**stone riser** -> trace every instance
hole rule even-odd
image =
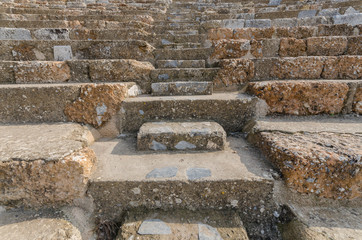
[[[158,60],[160,61],[156,61],[155,66],[158,68],[205,68],[205,60]]]
[[[203,120],[214,121],[218,123],[228,132],[238,131],[242,129],[242,126],[252,119],[258,116],[263,116],[266,112],[265,103],[255,98],[251,98],[245,95],[236,93],[222,93],[210,95],[194,96],[153,97],[148,96],[126,99],[122,104],[121,129],[125,132],[134,132],[138,131],[142,124],[149,121],[178,120]]]
[[[83,120],[77,119],[81,122],[97,125],[97,112],[95,108],[89,106],[94,106],[106,104],[105,99],[89,99],[88,106],[82,110],[72,110],[72,103],[83,104],[78,102],[81,97],[86,98],[84,93],[88,88],[93,89],[97,93],[103,94],[111,97],[116,93],[114,89],[125,89],[125,96],[137,94],[137,88],[134,87],[135,84],[126,83],[100,84],[71,84],[28,85],[0,85],[0,123],[22,123],[26,122],[30,123],[43,122],[65,122],[75,118],[78,113],[82,115]],[[108,105],[108,111],[112,107],[117,107],[117,101],[112,103],[118,98],[114,98],[110,100],[113,105]],[[65,114],[66,109],[69,109],[68,114]],[[102,118],[104,120],[106,116]]]
[[[208,59],[211,54],[212,50],[211,48],[200,48],[198,49],[182,49],[178,50],[168,49],[158,49],[154,51],[154,55],[156,60],[204,60]]]
[[[213,91],[213,86],[212,82],[159,82],[157,83],[152,83],[151,86],[151,91],[153,96],[170,96],[191,95],[211,95]]]
[[[224,40],[214,41],[214,51],[210,57],[211,61],[216,61],[220,59],[229,59],[240,58],[251,59],[255,58],[260,59],[271,57],[281,57],[283,58],[288,57],[311,56],[323,56],[362,55],[362,50],[359,43],[362,41],[362,36],[354,37],[317,37],[302,39],[289,38],[254,40]]]
[[[185,68],[175,69],[167,68],[165,69],[158,69],[151,71],[151,75],[150,75],[153,82],[165,82],[186,81],[212,81],[218,70],[217,68]]]
[[[0,47],[0,59],[7,61],[32,61],[36,60],[47,61],[55,61],[54,52],[54,46],[70,46],[73,54],[73,59],[134,59],[142,61],[153,61],[154,57],[152,53],[154,48],[146,42],[139,40],[117,41],[38,41],[10,41],[2,40]]]

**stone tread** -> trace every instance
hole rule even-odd
[[[188,82],[164,82],[152,83],[151,85],[152,95],[155,96],[168,96],[189,95],[211,95],[213,92],[213,83],[211,82],[198,82],[190,81]]]

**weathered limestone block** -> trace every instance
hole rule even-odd
[[[90,84],[81,87],[80,91],[80,95],[77,100],[72,103],[66,105],[64,112],[68,119],[68,120],[91,125],[97,128],[102,126],[114,116],[118,112],[120,108],[120,104],[124,99],[127,93],[127,86],[103,84],[101,85],[94,84]]]
[[[291,38],[302,39],[306,38],[313,37],[315,29],[316,28],[304,26],[300,26],[298,27],[280,27],[276,29],[276,37],[281,38]]]
[[[323,68],[324,58],[320,57],[302,57],[298,58],[286,58],[278,59],[274,61],[273,66],[270,73],[271,77],[275,77],[278,79],[316,79],[320,78]]]
[[[122,82],[133,81],[137,82],[137,81],[141,83],[145,81],[149,81],[150,77],[150,72],[155,69],[152,64],[148,62],[142,62],[135,60],[126,60],[120,59],[122,60],[108,60],[90,61],[89,66],[89,73],[91,81],[110,82]]]
[[[69,66],[64,62],[58,62],[36,61],[27,61],[23,62],[20,62],[15,65],[14,68],[15,79],[16,83],[58,83],[65,82],[71,78],[71,74]]]
[[[227,87],[231,87],[237,88],[246,83],[254,77],[254,62],[250,60],[246,59],[228,59],[230,60],[225,59],[220,62],[220,69],[214,79],[213,81],[215,89],[221,89]]]
[[[213,59],[221,59],[236,58],[240,58],[246,55],[250,49],[250,41],[248,40],[221,40],[214,43],[214,51],[210,58]]]
[[[0,203],[14,207],[21,206],[42,207],[50,205],[55,206],[70,203],[75,199],[84,196],[87,187],[87,183],[95,160],[95,156],[94,151],[86,147],[94,141],[94,139],[90,132],[80,125],[67,123],[69,124],[35,125],[5,125],[0,127],[1,134],[0,139],[2,143],[0,146],[0,174],[1,178],[0,187]]]
[[[353,104],[353,111],[359,114],[362,114],[362,86],[360,85],[357,89],[354,97]]]
[[[318,35],[321,36],[349,36],[353,35],[354,29],[354,27],[347,24],[334,24],[332,25],[318,25]]]
[[[149,15],[137,15],[134,17],[136,21],[138,21],[148,24],[152,24],[154,21],[153,17]]]
[[[38,218],[40,219],[29,220],[20,222],[4,225],[0,227],[0,235],[3,239],[12,240],[16,240],[20,239],[24,240],[41,239],[51,239],[74,240],[82,240],[82,237],[80,231],[68,221],[61,219]]]
[[[273,27],[269,27],[271,28],[243,28],[235,29],[233,36],[233,39],[248,39],[246,40],[257,39],[272,38],[273,35],[275,31],[275,28]]]
[[[254,82],[249,84],[248,89],[249,92],[266,101],[269,107],[269,113],[278,113],[296,115],[311,115],[324,113],[331,114],[336,114],[341,112],[344,105],[344,100],[346,99],[349,88],[347,83],[328,81],[298,81],[296,82],[271,81],[267,82]]]
[[[265,154],[270,160],[282,173],[287,184],[291,187],[302,193],[312,193],[323,197],[339,199],[349,199],[361,196],[361,186],[362,176],[360,159],[362,152],[361,148],[362,138],[360,135],[330,133],[326,132],[316,133],[296,133],[292,134],[277,132],[261,132],[256,134],[256,142]]]
[[[293,57],[302,56],[306,55],[306,49],[307,49],[305,41],[303,39],[287,38],[282,38],[280,42],[279,55],[279,56],[284,57]]]
[[[208,32],[208,39],[213,40],[230,39],[232,39],[233,35],[233,30],[230,28],[219,28],[215,29],[210,29]]]
[[[348,42],[346,37],[313,37],[307,39],[307,51],[308,55],[321,56],[336,56],[341,55],[345,53],[347,49],[347,42]]]
[[[351,55],[362,55],[362,37],[360,36],[356,36],[358,37],[349,37],[348,40],[348,48],[346,54]]]
[[[334,79],[338,78],[343,79],[360,79],[362,76],[362,57],[360,56],[341,56],[337,57],[330,57],[325,61],[325,65],[323,70],[322,77],[328,79]]]

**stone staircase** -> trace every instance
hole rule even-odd
[[[358,239],[362,234],[360,219],[362,215],[361,201],[362,111],[362,73],[361,42],[362,6],[360,1],[350,0],[302,1],[278,0],[235,1],[143,0],[5,0],[0,5],[0,239],[181,239]]]

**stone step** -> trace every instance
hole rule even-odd
[[[226,133],[222,127],[218,123],[212,122],[149,122],[142,125],[137,135],[137,149],[141,151],[164,151],[168,150],[173,151],[215,151],[224,149],[226,142]]]
[[[152,33],[151,34],[149,29],[136,28],[128,27],[129,28],[108,29],[104,30],[96,29],[81,29],[59,28],[27,28],[0,28],[0,40],[129,40],[129,39],[146,40],[151,39],[156,36]]]
[[[276,81],[254,82],[250,83],[247,90],[250,93],[266,101],[269,107],[269,114],[305,115],[328,114],[344,114],[354,112],[358,114],[362,114],[362,80],[317,80],[299,81]]]
[[[169,30],[163,31],[167,34],[174,35],[198,35],[199,33],[199,31],[197,30],[191,29],[193,30]]]
[[[156,60],[204,60],[208,59],[212,52],[212,48],[199,48],[193,49],[195,48],[192,48],[188,49],[157,49],[154,51],[154,55]]]
[[[0,196],[0,204],[12,207],[34,207],[59,206],[71,203],[74,199],[84,197],[87,187],[87,183],[96,159],[94,151],[88,147],[94,142],[94,137],[87,127],[72,123],[54,123],[56,124],[6,125],[0,125],[1,136],[0,137],[2,144],[0,146],[0,169],[3,174],[2,181],[2,190]]]
[[[281,57],[281,59],[288,57],[311,56],[340,56],[344,55],[346,56],[361,55],[362,51],[358,43],[362,41],[362,36],[344,37],[340,36],[326,37],[312,37],[304,39],[285,38],[275,39],[249,40],[242,39],[245,31],[241,30],[241,35],[239,39],[224,40],[214,41],[214,50],[210,57],[211,61],[217,61],[221,59],[248,58],[259,58],[261,59],[267,57]]]
[[[213,91],[213,86],[212,82],[196,82],[190,81],[188,82],[164,82],[152,83],[151,86],[152,95],[155,96],[167,96],[188,95],[211,95]]]
[[[215,26],[216,29],[212,29],[208,30],[208,40],[214,40],[231,39],[240,40],[244,39],[251,40],[278,39],[283,38],[290,38],[303,39],[315,37],[337,36],[346,37],[358,37],[359,27],[357,26],[354,27],[346,24],[339,24],[335,25],[329,25],[307,26],[281,27],[275,27],[259,29],[257,28],[223,28]]]
[[[151,75],[150,76],[153,82],[178,81],[212,81],[219,69],[217,68],[166,68],[162,69],[156,69],[151,71]]]
[[[116,240],[137,239],[146,239],[150,237],[158,238],[161,235],[169,239],[193,239],[198,237],[198,239],[232,239],[245,240],[249,239],[247,233],[239,216],[235,212],[229,211],[190,211],[181,210],[167,211],[154,210],[149,212],[133,211],[127,212],[126,220],[122,225],[117,236]]]
[[[266,114],[266,106],[265,102],[261,101],[257,98],[234,92],[230,93],[218,93],[210,95],[188,96],[168,96],[158,97],[145,95],[134,98],[128,98],[123,102],[121,111],[122,115],[121,128],[123,132],[137,132],[143,123],[153,121],[177,120],[182,121],[194,121],[201,120],[208,121],[212,120],[218,123],[228,132],[233,132],[241,130],[243,125],[252,119]]]
[[[158,60],[155,65],[156,65],[157,68],[205,68],[205,60]]]
[[[64,40],[0,40],[1,44],[0,51],[0,60],[7,61],[53,61],[57,59],[54,53],[59,50],[63,52],[66,51],[71,51],[74,59],[133,59],[143,61],[147,61],[154,62],[153,49],[155,48],[146,42],[141,40],[129,40],[125,41],[111,40],[80,40],[80,41]]]
[[[92,145],[98,160],[98,165],[93,175],[87,192],[94,200],[97,215],[105,219],[117,219],[127,209],[142,209],[144,213],[149,209],[160,209],[170,211],[178,209],[204,210],[219,209],[229,209],[240,214],[241,218],[251,233],[261,236],[261,230],[266,231],[268,224],[273,221],[273,214],[276,209],[273,200],[273,181],[269,167],[256,151],[241,138],[227,137],[228,145],[224,151],[195,153],[177,153],[171,154],[163,152],[155,153],[141,153],[136,150],[136,139],[132,136],[124,138],[99,141]]]
[[[148,62],[141,62],[134,60],[121,59],[117,60],[80,60],[58,61],[20,61],[0,62],[0,67],[2,71],[0,74],[1,78],[0,83],[3,84],[14,83],[18,84],[41,83],[52,83],[91,82],[95,83],[110,82],[137,82],[145,92],[149,92],[151,83],[150,72],[155,69],[152,64]]]
[[[111,117],[114,116],[124,98],[138,95],[140,89],[133,83],[113,83],[93,84],[68,83],[64,84],[18,84],[0,85],[0,123],[4,124],[15,123],[24,123],[59,122],[74,121],[92,125],[98,128],[106,124]],[[100,99],[98,93],[102,96]]]
[[[200,43],[187,43],[189,42],[183,43],[172,43],[167,41],[163,41],[162,48],[167,49],[182,49],[197,48],[201,48],[202,46],[202,44]]]
[[[182,43],[182,44],[186,42],[193,43],[202,43],[205,39],[206,41],[206,34],[192,35],[179,35],[161,34],[163,35],[158,35],[159,39],[156,39],[154,42],[156,47],[161,47],[164,45],[171,44]]]
[[[248,129],[249,131],[248,139],[259,147],[278,170],[282,173],[288,187],[292,188],[299,192],[304,193],[314,194],[320,197],[339,199],[351,199],[361,197],[360,186],[361,173],[360,158],[360,153],[362,126],[361,120],[357,117],[345,118],[322,117],[318,119],[314,118],[282,118],[264,119],[258,120],[254,126]]]

